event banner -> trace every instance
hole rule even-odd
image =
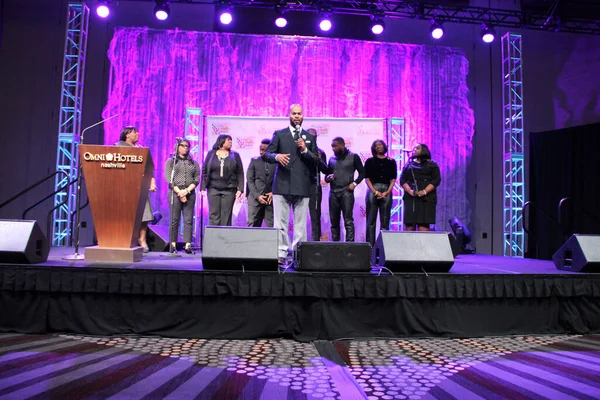
[[[232,149],[240,154],[244,166],[245,176],[251,158],[259,155],[259,148],[261,140],[266,138],[270,139],[275,131],[288,127],[290,123],[288,118],[248,117],[220,116],[206,116],[204,129],[203,142],[199,147],[203,149],[202,162],[208,150],[211,149],[218,135],[227,134],[233,138],[233,145]],[[367,158],[371,157],[371,146],[374,140],[381,139],[388,143],[386,119],[371,119],[311,118],[304,120],[303,129],[314,128],[317,133],[317,146],[325,152],[328,161],[333,154],[331,146],[332,139],[338,136],[344,138],[347,148],[361,157],[363,165]],[[366,228],[365,199],[368,188],[363,180],[355,190],[354,220],[355,224],[355,241],[365,241]],[[321,173],[320,181],[323,191],[321,219],[322,230],[321,241],[327,241],[331,238],[329,208],[329,187]],[[247,199],[243,196],[235,202],[233,213],[233,226],[247,226]],[[208,206],[206,196],[200,207],[201,217],[196,219],[203,226],[208,224]],[[307,225],[309,241],[312,236],[310,219]],[[342,217],[341,223],[342,241],[346,237]],[[293,218],[290,218],[290,227],[293,223]]]

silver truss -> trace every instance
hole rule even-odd
[[[524,151],[523,108],[523,85],[522,48],[522,35],[508,32],[502,38],[502,42],[503,110],[503,223],[504,255],[514,257],[524,257],[524,250],[523,208],[525,201]]]
[[[55,189],[58,190],[77,177],[79,165],[77,150],[80,138],[82,106],[89,19],[90,12],[88,7],[83,3],[69,3],[64,53],[60,111],[59,120],[56,169],[65,171],[68,175],[58,175],[55,184]],[[55,195],[54,206],[66,203],[54,211],[53,220],[52,245],[59,246],[70,245],[72,230],[71,222],[75,212],[77,187],[71,185]]]
[[[190,153],[201,166],[202,162],[204,145],[203,140],[203,119],[202,110],[199,108],[186,108],[185,124],[184,131],[184,137],[190,141]],[[202,243],[201,237],[202,227],[199,218],[201,216],[203,199],[201,196],[197,196],[196,202],[194,207],[193,220],[193,241],[194,247],[201,247]],[[197,191],[199,194],[199,187]]]
[[[181,0],[187,4],[212,5],[221,6],[225,5],[235,8],[254,8],[274,11],[276,9],[284,11],[321,12],[332,14],[360,15],[369,17],[376,16],[391,18],[426,20],[466,24],[480,24],[484,23],[494,26],[518,29],[527,29],[558,32],[590,34],[600,34],[600,7],[592,1],[574,1],[570,3],[564,2],[565,7],[531,7],[516,5],[512,2],[506,1],[508,8],[496,8],[471,6],[468,1],[456,2],[436,0],[318,0],[300,0],[276,2],[272,0]],[[154,1],[152,0],[120,0],[124,1]],[[171,1],[172,8],[176,3]]]
[[[404,206],[402,197],[404,192],[399,180],[400,175],[405,163],[405,152],[403,151],[405,148],[405,122],[404,118],[399,118],[395,117],[390,119],[389,130],[389,147],[388,152],[389,156],[395,160],[397,165],[397,174],[398,178],[395,183],[392,192],[392,207],[390,221],[390,230],[395,231],[402,231],[404,226],[403,223],[403,208]]]

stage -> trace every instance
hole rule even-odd
[[[133,264],[106,264],[65,261],[62,257],[73,252],[73,248],[53,248],[47,262],[35,265],[0,264],[0,332],[40,333],[63,332],[91,335],[116,335],[131,334],[224,339],[291,338],[301,341],[375,337],[466,337],[506,335],[576,333],[600,333],[600,274],[573,273],[557,270],[552,262],[481,255],[459,255],[449,273],[363,273],[305,273],[292,270],[267,272],[203,271],[201,254],[171,258],[165,253],[148,253],[141,262]]]

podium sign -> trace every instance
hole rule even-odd
[[[79,145],[80,161],[82,167],[98,242],[98,247],[86,247],[86,261],[136,261],[141,259],[142,252],[138,244],[140,226],[154,170],[154,166],[149,149],[140,147],[85,145]],[[89,259],[88,254],[92,256],[93,260]]]

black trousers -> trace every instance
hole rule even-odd
[[[170,222],[170,229],[169,242],[177,242],[179,225],[180,223],[181,214],[183,213],[184,221],[184,228],[183,239],[185,243],[191,243],[192,239],[192,228],[194,208],[196,199],[196,195],[194,191],[187,195],[187,201],[184,203],[180,201],[178,196],[173,192],[171,191],[172,200],[170,197],[169,201],[173,200]]]
[[[365,199],[367,220],[366,239],[373,246],[375,242],[377,215],[379,212],[380,222],[380,230],[389,230],[392,204],[392,197],[391,193],[383,199],[379,199],[369,190]],[[377,183],[373,185],[376,190],[383,192],[387,190],[388,186],[389,185]]]
[[[232,218],[233,206],[236,198],[235,195],[235,190],[220,190],[208,187],[208,191],[209,219],[209,225],[216,226],[232,226]]]
[[[317,193],[312,195],[309,200],[309,213],[311,221],[311,231],[312,241],[320,241],[321,235],[321,214],[322,192],[322,188],[319,184],[317,191]]]
[[[257,205],[249,203],[248,204],[248,227],[261,227],[264,219],[265,227],[274,227],[274,222],[273,205],[271,204],[266,205],[258,203]]]
[[[353,210],[355,198],[354,197],[354,192],[347,189],[333,191],[332,189],[329,198],[329,208],[331,227],[332,241],[340,241],[340,212],[343,216],[346,233],[346,242],[354,242],[354,229]]]

